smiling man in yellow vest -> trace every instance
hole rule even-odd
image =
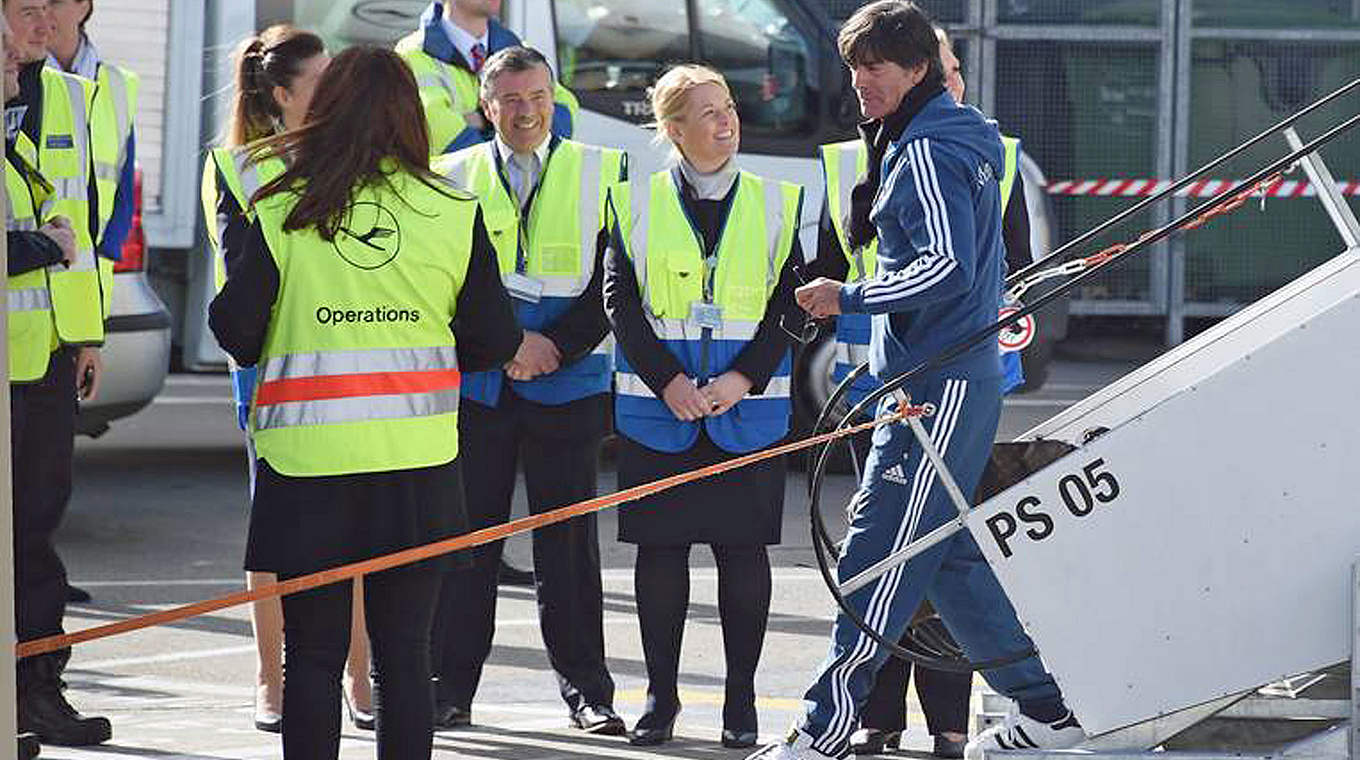
[[[460,420],[470,524],[475,529],[506,521],[522,455],[531,514],[595,497],[598,447],[604,434],[611,368],[604,340],[609,330],[602,305],[600,261],[605,243],[604,188],[626,178],[625,156],[619,151],[580,144],[549,134],[554,107],[551,69],[540,52],[510,46],[487,60],[481,87],[482,108],[495,127],[496,139],[438,159],[435,169],[480,198],[486,223],[525,338],[516,356],[502,371],[467,374],[463,384],[464,411]],[[612,709],[614,684],[605,666],[597,522],[592,514],[533,532],[533,557],[543,637],[573,726],[592,733],[623,734],[624,724]],[[445,580],[434,640],[437,687],[436,726],[447,728],[467,725],[482,666],[490,650],[495,615],[496,573],[502,548],[499,543],[472,550],[473,567],[456,570]]]
[[[88,118],[93,86],[88,82],[43,68],[49,26],[47,0],[3,0],[4,19],[12,35],[5,46],[18,56],[6,61],[7,237],[17,253],[27,242],[38,254],[12,260],[8,281],[13,479],[16,632],[20,641],[61,633],[67,591],[65,569],[51,542],[70,496],[76,397],[93,397],[98,383],[98,345],[103,339],[101,300],[89,225],[93,192],[90,171]],[[112,732],[107,719],[82,717],[64,698],[61,677],[70,649],[17,662],[19,730],[36,733],[44,744],[94,745],[107,740]],[[56,241],[58,252],[43,237]]]

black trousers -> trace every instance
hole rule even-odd
[[[968,712],[972,681],[972,672],[958,673],[935,670],[913,665],[896,657],[890,657],[878,672],[873,689],[861,712],[860,720],[863,727],[892,732],[906,730],[906,695],[913,668],[916,674],[916,691],[926,718],[928,732],[935,737],[946,732],[968,734]]]
[[[62,348],[52,354],[46,374],[37,383],[11,384],[11,417],[13,528],[16,633],[20,641],[61,633],[67,589],[67,574],[52,539],[62,520],[71,494],[73,451],[76,413],[75,348]],[[17,663],[18,686],[57,678],[70,652],[66,651],[22,660]]]
[[[441,578],[438,567],[427,562],[394,568],[364,578],[365,621],[370,642],[374,683],[374,707],[377,718],[377,757],[381,760],[408,760],[431,757],[434,704],[430,688],[429,636]],[[341,680],[349,645],[353,583],[345,581],[283,597],[285,657],[283,743],[285,760],[334,760],[339,755]],[[296,576],[280,575],[281,580]]]
[[[934,670],[914,665],[896,657],[889,657],[878,672],[872,691],[860,712],[860,726],[891,732],[906,730],[906,698],[913,668],[916,673],[916,689],[926,720],[928,732],[934,736],[945,732],[967,734],[968,716],[973,673],[957,673]],[[851,453],[859,474],[872,444],[870,434],[859,434],[850,439]]]
[[[607,414],[606,393],[554,407],[526,401],[507,390],[496,409],[465,401],[460,410],[460,446],[471,531],[506,522],[509,516],[519,462],[523,462],[529,511],[534,515],[596,496],[597,460]],[[594,513],[533,531],[532,544],[541,633],[564,700],[572,711],[588,705],[613,706],[614,684],[605,663],[597,518]],[[503,545],[498,542],[473,548],[468,562],[446,574],[435,631],[436,701],[470,709],[493,638],[497,590],[497,576]]]
[[[754,680],[767,625],[771,591],[771,576],[767,550],[764,545],[737,546],[711,545],[718,572],[718,609],[722,630],[726,665],[723,728],[739,731],[757,731]],[[637,722],[637,728],[659,728],[665,726],[679,711],[678,677],[683,631],[688,610],[690,545],[660,546],[639,544],[635,570],[635,593],[648,679],[647,701],[644,716]]]

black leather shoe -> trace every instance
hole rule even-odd
[[[471,725],[471,710],[454,705],[436,705],[435,711],[434,727],[439,730],[463,728]]]
[[[502,558],[498,571],[498,585],[534,587],[535,583],[535,576],[531,570],[522,570],[511,565]]]
[[[850,751],[854,756],[882,754],[886,749],[900,749],[901,731],[885,731],[873,728],[861,728],[852,735],[850,742]]]
[[[88,746],[102,743],[111,738],[111,723],[104,717],[84,717],[67,702],[58,683],[38,683],[22,690],[18,702],[18,728],[20,732],[29,732],[36,734],[42,744],[66,746]]]
[[[37,736],[32,733],[22,733],[17,736],[17,756],[18,760],[32,760],[38,757],[41,749],[40,742]]]
[[[73,586],[68,584],[67,589],[67,603],[86,603],[92,600],[91,594],[87,591],[81,588]]]
[[[643,715],[628,734],[629,744],[635,746],[656,746],[671,740],[675,723],[679,713],[679,709],[666,721],[662,722],[653,714],[649,713]]]
[[[569,717],[571,726],[590,734],[609,736],[623,736],[626,732],[626,726],[621,717],[616,714],[612,707],[605,705],[588,705],[572,712]]]
[[[935,735],[934,742],[933,756],[947,760],[961,760],[964,756],[964,750],[967,743],[967,739],[956,741],[951,740],[941,735]]]
[[[754,747],[758,740],[758,735],[756,731],[751,731],[728,729],[723,729],[721,737],[721,745],[726,748],[735,749],[742,749]]]

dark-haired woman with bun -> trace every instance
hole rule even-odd
[[[235,89],[231,116],[220,146],[209,153],[203,176],[203,202],[219,289],[225,278],[226,265],[237,255],[248,230],[249,199],[264,180],[278,175],[283,169],[282,161],[270,160],[247,166],[245,145],[302,125],[318,78],[330,60],[322,40],[314,34],[285,25],[276,25],[242,41],[235,54]],[[271,732],[281,731],[283,619],[277,597],[254,602],[250,611],[257,652],[254,724],[258,729]],[[345,675],[345,704],[352,719],[358,728],[374,728],[367,638],[364,633],[362,604],[355,605],[352,623],[353,636]],[[240,428],[244,429],[255,378],[253,370],[233,367],[233,386]],[[248,588],[275,582],[271,573],[247,573]],[[254,483],[254,455],[250,452],[250,478]]]
[[[248,422],[258,465],[246,552],[247,570],[274,572],[284,580],[448,538],[466,530],[457,421],[461,373],[500,368],[515,355],[522,337],[476,200],[429,170],[429,139],[414,77],[401,58],[389,51],[363,45],[341,52],[322,74],[304,124],[254,145],[247,166],[288,157],[284,170],[252,196],[253,219],[223,288],[210,306],[210,327],[237,364],[258,368]],[[430,758],[433,720],[429,636],[446,555],[364,576],[362,584],[374,670],[378,757],[386,760]],[[344,581],[288,595],[282,601],[286,639],[282,750],[287,760],[335,759],[339,748],[339,696],[354,584]],[[323,308],[346,313],[343,321],[319,318]]]

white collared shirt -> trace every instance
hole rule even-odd
[[[532,175],[526,178],[522,177],[522,170],[519,164],[512,160],[514,152],[498,135],[493,140],[501,164],[505,167],[507,178],[521,208],[523,208],[531,190],[535,187],[541,175],[542,168],[547,160],[552,140],[548,135],[532,153],[535,159],[532,170]]]
[[[446,35],[463,58],[470,66],[474,63],[472,53],[472,47],[480,42],[488,58],[490,54],[488,42],[489,38],[489,30],[479,38],[474,36],[451,21],[444,15],[441,20]]]

